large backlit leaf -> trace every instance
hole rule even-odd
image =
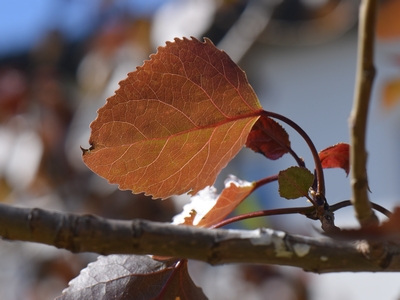
[[[246,146],[256,152],[260,153],[264,155],[270,159],[275,160],[287,153],[290,146],[289,136],[279,123],[270,118],[262,115],[254,125],[248,137],[246,142]]]
[[[329,147],[319,152],[319,157],[323,168],[341,168],[345,171],[347,176],[349,174],[350,166],[350,146],[345,143],[339,143]]]
[[[130,255],[112,255],[99,257],[97,261],[89,264],[87,268],[82,270],[79,276],[71,281],[68,288],[64,290],[58,300],[75,300],[79,299],[92,300],[104,300],[113,299],[118,300],[133,299],[137,300],[160,299],[202,300],[207,298],[203,293],[201,289],[194,284],[188,273],[186,260],[179,261],[179,265],[175,267],[175,262],[171,260],[167,261],[158,261],[154,260],[148,256]]]
[[[300,167],[295,166],[279,172],[278,179],[280,196],[289,199],[295,199],[301,197],[308,197],[309,189],[312,185],[314,180],[314,176],[308,169]]]
[[[98,112],[98,118],[91,124],[90,149],[84,150],[83,159],[89,168],[112,183],[117,183],[121,189],[129,189],[136,193],[144,192],[156,198],[165,198],[174,194],[182,194],[190,191],[193,195],[205,187],[213,184],[218,174],[243,146],[251,129],[261,113],[261,106],[243,71],[231,60],[225,52],[218,50],[207,38],[204,43],[194,39],[175,39],[175,42],[169,42],[134,72],[130,73],[127,79],[120,82],[120,87],[116,92]]]

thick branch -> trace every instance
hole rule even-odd
[[[366,167],[367,159],[367,153],[365,147],[365,141],[367,118],[371,92],[375,71],[373,60],[375,18],[377,4],[377,0],[362,0],[360,8],[358,45],[358,56],[355,93],[353,107],[350,118],[351,140],[351,151],[350,149],[351,168],[352,202],[354,206],[356,216],[362,226],[373,224],[378,222],[378,220],[373,212],[368,196],[368,183]]]
[[[0,204],[0,236],[9,240],[19,240],[46,244],[76,252],[96,252],[102,254],[149,254],[178,257],[200,260],[214,265],[229,263],[258,263],[288,265],[302,268],[309,271],[321,273],[328,272],[351,271],[357,272],[364,271],[400,271],[400,250],[398,246],[392,246],[388,248],[389,258],[379,265],[368,259],[367,244],[357,243],[340,242],[326,238],[320,239],[290,235],[269,229],[262,229],[250,231],[240,230],[205,229],[185,226],[178,226],[141,220],[123,221],[106,219],[90,215],[80,215],[52,212],[40,209],[20,208]]]

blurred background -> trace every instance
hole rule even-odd
[[[167,41],[177,37],[208,37],[242,67],[265,109],[285,115],[300,125],[313,140],[318,150],[349,140],[348,120],[353,99],[357,46],[358,0],[35,0],[15,0],[2,2],[0,13],[0,201],[12,205],[100,215],[105,217],[123,219],[141,218],[169,223],[188,199],[183,197],[161,201],[150,201],[143,196],[117,190],[89,170],[82,162],[80,146],[88,147],[90,121],[95,119],[97,110],[118,87],[118,83]],[[375,299],[400,299],[398,274],[353,274],[347,273],[318,275],[287,267],[263,266],[233,266],[213,267],[197,262],[191,262],[190,270],[196,284],[201,286],[210,299]],[[371,200],[390,209],[400,204],[400,158],[400,117],[400,17],[400,0],[381,1],[378,14],[376,56],[377,75],[369,118],[367,141],[369,154],[368,169]],[[18,242],[0,241],[0,299],[51,299],[58,296],[79,271],[96,258],[95,254],[74,254],[47,246]],[[244,180],[253,181],[273,174],[296,163],[288,155],[273,163],[245,148],[221,174],[215,186],[220,190],[227,175],[231,173]],[[319,225],[300,216],[279,216],[236,224],[243,229],[267,226],[297,234],[318,235]],[[304,200],[289,201],[279,198],[275,182],[259,191],[236,209],[241,213],[261,209],[308,205]],[[327,200],[331,204],[350,198],[349,180],[342,169],[326,170]],[[300,137],[284,125],[289,133],[293,149],[313,168],[311,154]],[[352,209],[348,208],[336,212],[337,226],[357,226]]]

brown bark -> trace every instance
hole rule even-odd
[[[379,264],[368,258],[368,244],[361,242],[346,242],[334,240],[327,238],[315,238],[291,235],[286,233],[269,229],[260,229],[249,231],[241,230],[208,229],[186,226],[177,226],[165,223],[159,223],[142,220],[123,221],[106,219],[96,216],[54,212],[35,208],[21,208],[0,204],[0,235],[3,239],[42,243],[69,250],[73,252],[95,252],[101,254],[152,254],[162,256],[169,256],[199,260],[215,265],[230,263],[253,263],[286,265],[298,267],[308,271],[320,273],[350,271],[354,272],[369,271],[400,271],[400,247],[395,245],[387,248],[388,254],[387,259]]]

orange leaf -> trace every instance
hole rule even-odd
[[[290,145],[289,137],[286,131],[282,127],[279,123],[268,117],[261,116],[258,120],[254,125],[248,137],[246,142],[246,146],[256,152],[260,153],[264,155],[271,160],[275,160],[281,157],[288,152]]]
[[[339,143],[329,147],[319,152],[319,156],[323,168],[341,168],[345,171],[347,176],[349,174],[350,164],[350,153],[349,155],[350,147],[347,143]]]
[[[184,225],[192,226],[194,221],[197,214],[198,213],[194,210],[191,210],[189,214],[190,215],[184,218],[184,222],[181,224]]]
[[[177,215],[174,216],[172,224],[179,225],[191,225],[196,226],[199,222],[215,205],[219,196],[217,193],[217,190],[214,186],[210,187],[209,186],[197,192],[197,194],[190,198],[190,202],[183,207],[183,211]]]
[[[83,151],[83,160],[90,169],[110,182],[119,184],[120,189],[129,189],[136,193],[144,192],[156,198],[166,198],[172,195],[189,192],[195,194],[206,186],[212,185],[219,173],[244,145],[249,132],[261,113],[261,106],[243,71],[233,62],[225,52],[218,50],[209,39],[201,42],[193,38],[169,42],[133,73],[128,74],[128,78],[120,82],[120,87],[116,92],[98,112],[98,117],[91,125],[90,149]]]
[[[397,104],[400,102],[400,79],[396,78],[385,83],[383,89],[383,105],[385,109],[391,109]]]
[[[377,24],[376,28],[377,36],[382,39],[387,39],[400,38],[400,0],[389,0],[381,3],[381,6],[378,13],[377,20]]]
[[[217,195],[215,187],[207,187],[191,198],[191,202],[184,206],[183,212],[174,217],[173,224],[182,225],[191,225],[201,227],[209,227],[222,221],[249,195],[255,190],[255,184],[245,181],[243,181],[232,175],[230,175],[225,181],[225,187],[220,195]]]
[[[255,184],[237,179],[235,176],[230,175],[229,179],[225,181],[225,188],[222,192],[218,198],[216,204],[212,208],[200,221],[197,225],[199,227],[209,227],[220,222],[226,218],[249,194],[251,194],[255,187]]]

